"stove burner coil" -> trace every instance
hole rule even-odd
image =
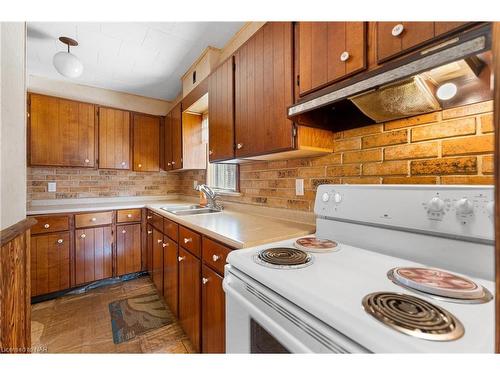
[[[312,260],[311,255],[304,251],[292,248],[282,247],[284,248],[271,248],[263,250],[259,252],[256,258],[261,263],[278,267],[283,267],[296,268],[305,266],[310,264]]]
[[[420,298],[408,295],[388,292],[377,292],[365,296],[362,302],[365,311],[381,322],[396,330],[405,334],[423,339],[437,341],[450,341],[458,339],[464,335],[464,327],[453,315],[446,310],[430,303]]]

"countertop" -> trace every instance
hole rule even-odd
[[[161,207],[173,205],[190,204],[194,202],[187,198],[161,199],[132,201],[101,201],[94,203],[87,202],[83,203],[72,202],[68,204],[49,204],[32,206],[26,214],[34,215],[92,211],[111,210],[130,208],[141,208],[145,207],[173,221],[208,236],[234,248],[244,248],[310,234],[315,232],[315,226],[307,223],[285,220],[281,218],[267,215],[272,209],[263,208],[261,213],[254,207],[250,208],[243,204],[232,204],[221,212],[184,216],[179,216],[163,211]]]

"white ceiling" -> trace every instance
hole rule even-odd
[[[160,99],[173,100],[181,90],[181,77],[207,46],[222,48],[237,31],[243,26],[243,22],[176,22],[154,23],[102,23],[36,22],[28,22],[27,58],[27,74],[54,79],[71,81],[76,83],[119,91]],[[52,63],[52,59],[55,53],[65,50],[66,46],[57,39],[61,36],[67,36],[76,39],[80,45],[71,48],[71,52],[81,60],[84,66],[83,75],[76,79],[69,79],[62,76],[56,71]]]

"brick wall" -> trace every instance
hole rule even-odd
[[[34,199],[55,199],[101,197],[134,196],[160,196],[177,192],[179,175],[160,172],[153,173],[110,170],[96,170],[84,168],[48,168],[32,167],[27,170],[28,205]],[[47,192],[47,182],[55,181],[57,185],[57,192]]]
[[[493,153],[494,149],[492,116],[493,102],[489,101],[441,111],[405,119],[348,130],[335,133],[334,153],[318,158],[298,159],[242,164],[240,168],[240,182],[241,196],[224,198],[228,200],[273,207],[313,210],[316,187],[320,184],[330,183],[411,184],[493,184]],[[197,194],[192,189],[192,180],[205,181],[205,171],[190,171],[179,174],[179,191],[188,194]],[[295,196],[295,178],[304,178],[305,196]]]

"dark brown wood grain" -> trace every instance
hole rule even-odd
[[[152,238],[152,274],[151,272],[152,279],[159,293],[163,295],[163,252],[164,254],[163,245],[163,234],[158,230],[153,228]]]
[[[225,274],[224,273],[224,267],[226,263],[226,259],[228,255],[231,250],[230,248],[219,243],[204,236],[203,235],[202,246],[202,256],[203,262],[212,268],[221,275]]]
[[[203,264],[202,271],[203,282],[202,285],[202,348],[202,353],[225,353],[225,294],[222,287],[222,283],[223,277],[219,275]]]
[[[103,226],[105,227],[78,229],[75,232],[75,281],[77,285],[88,283],[94,281],[112,277],[112,247],[113,239],[111,226]]]
[[[132,152],[131,143],[130,112],[106,107],[99,107],[98,111],[99,125],[99,141],[98,145],[99,153],[99,160],[98,162],[99,168],[118,169],[131,169]]]
[[[199,258],[201,257],[201,235],[183,226],[179,226],[179,244],[185,249],[190,252],[194,255]]]
[[[41,215],[33,217],[37,222],[31,229],[31,234],[38,234],[55,232],[62,231],[66,231],[70,229],[69,224],[69,215]]]
[[[177,243],[178,239],[179,233],[178,235],[179,226],[177,223],[169,219],[165,218],[163,218],[163,233],[171,239]]]
[[[146,247],[146,269],[148,273],[152,276],[153,266],[153,226],[147,223],[146,228],[146,237],[145,241]]]
[[[117,276],[118,276],[141,271],[141,224],[130,224],[128,225],[118,225],[116,228],[116,254]]]
[[[172,170],[182,169],[183,165],[183,160],[182,129],[182,103],[176,104],[171,111],[170,130],[171,141],[172,159]]]
[[[133,171],[155,172],[160,170],[160,117],[134,113],[132,117],[133,135]]]
[[[107,211],[105,212],[83,213],[75,214],[75,227],[78,228],[97,226],[112,224],[113,220],[113,211]]]
[[[36,224],[37,224],[37,220],[33,217],[27,217],[27,218],[7,228],[3,229],[0,233],[0,245],[3,246],[18,236],[22,235]]]
[[[141,215],[142,211],[139,207],[138,209],[127,209],[117,210],[117,223],[136,222],[140,222],[141,220]]]
[[[178,258],[179,254],[178,249],[178,244],[170,238],[164,235],[164,243],[167,245],[164,247],[163,262],[163,295],[168,306],[174,315],[178,318],[178,292],[179,288],[178,279],[179,275],[178,271],[179,265]]]
[[[164,159],[163,164],[163,168],[167,171],[172,170],[173,166],[172,165],[173,158],[172,149],[173,145],[172,142],[173,138],[172,127],[172,110],[165,116],[164,123],[164,128],[163,137],[164,135],[163,145],[164,149],[163,154]]]

